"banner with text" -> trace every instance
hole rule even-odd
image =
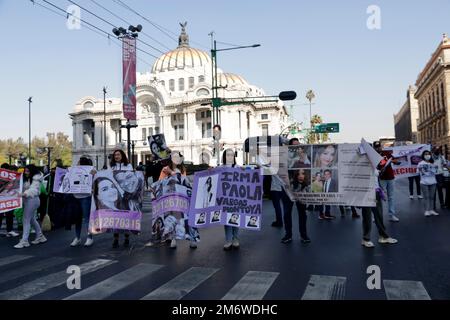
[[[4,169],[0,169],[0,213],[5,212],[16,209],[22,207],[22,199],[21,195],[23,186],[22,174],[20,173]]]
[[[130,120],[136,120],[136,38],[130,37],[122,37],[123,45],[123,112],[125,119]]]
[[[392,161],[392,166],[396,178],[404,178],[412,176],[418,175],[417,168],[418,163],[422,160],[422,153],[427,150],[427,151],[431,151],[431,146],[426,144],[415,144],[413,145],[399,146],[384,148],[382,153],[388,157],[392,156],[396,159],[395,163]]]
[[[289,184],[288,189],[294,199],[307,204],[315,204],[356,206],[370,207],[375,206],[375,196],[376,180],[372,166],[367,156],[359,153],[360,144],[324,144],[320,145],[291,145],[288,152],[287,163]]]
[[[260,170],[256,169],[248,169],[224,167],[220,167],[210,170],[197,172],[194,177],[193,196],[190,204],[189,215],[189,225],[195,227],[205,227],[217,225],[227,225],[252,230],[260,230],[261,226],[262,208],[262,198],[263,192],[262,185],[263,177]]]
[[[98,171],[93,180],[93,200],[91,206],[91,214],[89,227],[92,233],[121,230],[140,231],[140,223],[136,222],[141,219],[141,210],[144,187],[144,178],[142,172],[138,171],[113,170],[110,169]],[[94,220],[98,217],[98,221]]]

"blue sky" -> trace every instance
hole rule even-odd
[[[393,116],[405,101],[408,85],[413,84],[440,41],[444,32],[450,32],[450,2],[442,0],[424,1],[390,0],[380,1],[350,0],[334,1],[316,0],[312,1],[266,0],[251,1],[233,0],[222,1],[200,0],[195,1],[177,0],[123,0],[130,6],[150,20],[178,34],[180,21],[188,21],[187,29],[192,46],[208,51],[210,46],[209,32],[214,30],[218,41],[241,45],[261,43],[259,48],[219,53],[218,64],[226,72],[238,73],[251,83],[261,87],[270,95],[285,90],[296,90],[299,96],[294,102],[294,116],[301,121],[307,121],[309,112],[304,95],[309,88],[314,89],[317,98],[312,111],[321,115],[326,122],[340,122],[341,133],[333,135],[333,140],[339,142],[358,142],[362,136],[372,140],[382,136],[394,135]],[[72,127],[68,114],[79,99],[89,95],[101,97],[103,85],[108,86],[108,96],[121,97],[121,49],[83,26],[80,30],[68,30],[64,19],[26,0],[0,0],[0,27],[3,31],[0,67],[1,107],[2,117],[0,138],[28,137],[28,97],[33,95],[33,135],[44,136],[47,131],[64,131],[72,138]],[[175,48],[177,43],[137,16],[110,0],[96,0],[102,5],[134,24],[141,23],[146,33],[157,39],[169,48]],[[369,16],[366,12],[368,5],[378,5],[381,10],[381,30],[369,30],[365,24]],[[73,0],[117,25],[125,25],[89,0]],[[138,71],[148,71],[155,59],[138,52],[139,57],[147,62],[138,61]],[[111,27],[82,11],[81,17],[110,32]],[[48,0],[59,7],[66,8],[71,4],[65,0]],[[142,35],[143,40],[165,51],[160,45]],[[156,56],[162,55],[151,48],[141,47]]]

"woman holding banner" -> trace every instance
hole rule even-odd
[[[86,225],[89,223],[90,214],[92,197],[92,193],[86,193],[84,194],[74,194],[75,201],[77,201],[81,209],[81,214],[78,218],[75,227],[75,232],[76,236],[72,242],[70,246],[73,247],[81,245],[81,233],[83,224]],[[81,157],[78,163],[79,166],[92,166],[92,160],[85,157]],[[89,230],[87,232],[87,238],[84,246],[88,247],[92,246],[93,242],[93,237]]]
[[[240,245],[239,242],[239,227],[228,226],[226,225],[224,226],[225,234],[225,241],[224,250],[227,251],[233,248],[238,249]],[[236,161],[235,152],[231,149],[227,149],[223,152],[222,159],[223,166],[228,167],[236,167]]]
[[[46,243],[47,239],[43,234],[40,226],[36,219],[36,211],[40,204],[39,194],[40,192],[40,186],[43,176],[35,166],[31,164],[25,167],[23,178],[24,180],[23,191],[22,195],[23,199],[23,233],[22,238],[18,244],[13,247],[17,249],[21,249],[30,246],[28,239],[30,233],[31,225],[32,225],[36,233],[36,239],[31,243],[34,244]]]
[[[180,152],[176,151],[172,151],[170,155],[167,166],[163,168],[160,175],[159,180],[162,180],[171,177],[176,177],[179,183],[180,184],[186,187],[191,188],[190,184],[186,178],[186,171],[185,167],[183,163],[183,157]],[[173,215],[170,215],[165,218],[164,224],[165,228],[164,234],[171,240],[170,248],[176,248],[177,245],[176,240],[176,235],[181,233],[180,230],[180,225],[176,221]],[[187,231],[189,235],[190,243],[190,247],[194,249],[197,248],[197,243],[200,238],[199,233],[197,228],[191,227],[188,224],[187,220],[185,220],[184,227]],[[183,219],[185,218],[183,214]],[[179,230],[177,233],[177,229]]]
[[[127,157],[123,151],[119,149],[118,149],[113,152],[113,156],[111,162],[110,161],[110,166],[113,171],[132,171],[133,169],[132,165],[128,161]],[[119,233],[114,233],[113,248],[118,248],[119,246]],[[125,232],[124,248],[129,246],[129,233]]]

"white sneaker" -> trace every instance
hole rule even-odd
[[[410,199],[414,199],[414,196],[412,195],[409,196]]]
[[[398,242],[399,241],[393,238],[389,237],[390,238],[379,238],[378,242],[381,244],[394,244]]]
[[[172,239],[170,244],[170,248],[176,248],[177,246],[176,239]]]
[[[423,199],[423,197],[424,196],[420,195],[419,194],[418,199]]]
[[[46,237],[42,234],[39,236],[33,241],[31,243],[35,245],[42,243],[48,242],[47,241]]]
[[[20,235],[20,234],[14,231],[11,231],[7,233],[6,236],[7,237],[16,237]]]
[[[151,241],[147,242],[144,246],[146,247],[150,247],[154,246],[154,243]]]
[[[84,245],[85,247],[89,247],[93,245],[94,242],[93,239],[94,238],[88,237]]]
[[[427,217],[431,216],[431,212],[429,211],[425,211],[424,215]]]
[[[223,246],[224,250],[226,250],[227,251],[231,249],[232,245],[232,243],[231,242],[227,242],[226,244],[225,242],[224,248]]]
[[[235,249],[239,248],[240,245],[238,240],[236,239],[235,238],[232,242],[232,244],[233,248],[237,248]]]
[[[81,239],[79,238],[74,238],[74,239],[70,245],[71,247],[75,247],[81,245]]]
[[[361,241],[362,246],[369,248],[373,248],[374,246],[373,242],[369,241],[362,240],[362,243]]]
[[[29,242],[25,240],[21,240],[18,244],[14,246],[14,248],[18,249],[27,248],[25,247],[30,247],[30,246]]]
[[[438,216],[439,214],[439,213],[433,210],[432,209],[429,213],[432,215]]]
[[[392,222],[399,222],[399,218],[394,215],[392,215],[389,220]]]

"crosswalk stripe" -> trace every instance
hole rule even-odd
[[[343,300],[345,295],[346,277],[327,276],[321,275],[311,275],[311,276],[306,289],[302,297],[302,300]]]
[[[271,272],[249,271],[221,300],[261,300],[265,295],[276,279],[280,273],[275,272]]]
[[[0,300],[23,300],[39,294],[65,283],[69,276],[66,272],[66,269],[37,279],[26,283],[15,288],[0,293]],[[117,262],[112,260],[104,259],[96,259],[80,265],[79,265],[81,272],[81,276],[85,275]]]
[[[211,268],[193,267],[188,270],[174,278],[168,282],[157,289],[144,296],[141,300],[180,300],[186,295],[210,277],[220,269]]]
[[[37,271],[40,271],[56,265],[61,264],[70,260],[70,258],[60,257],[52,257],[47,259],[31,263],[32,264],[26,264],[18,268],[15,268],[11,270],[5,271],[0,273],[0,283],[2,283],[13,280],[28,275]]]
[[[87,300],[91,299],[95,300],[104,299],[110,296],[116,292],[140,280],[163,267],[162,265],[140,263],[120,273],[81,291],[66,298],[63,300]]]
[[[385,292],[388,300],[431,300],[422,282],[418,281],[389,280],[384,280],[383,283],[385,288]]]
[[[6,265],[13,263],[31,258],[32,258],[32,256],[26,255],[13,255],[8,257],[2,258],[0,258],[0,267]]]

